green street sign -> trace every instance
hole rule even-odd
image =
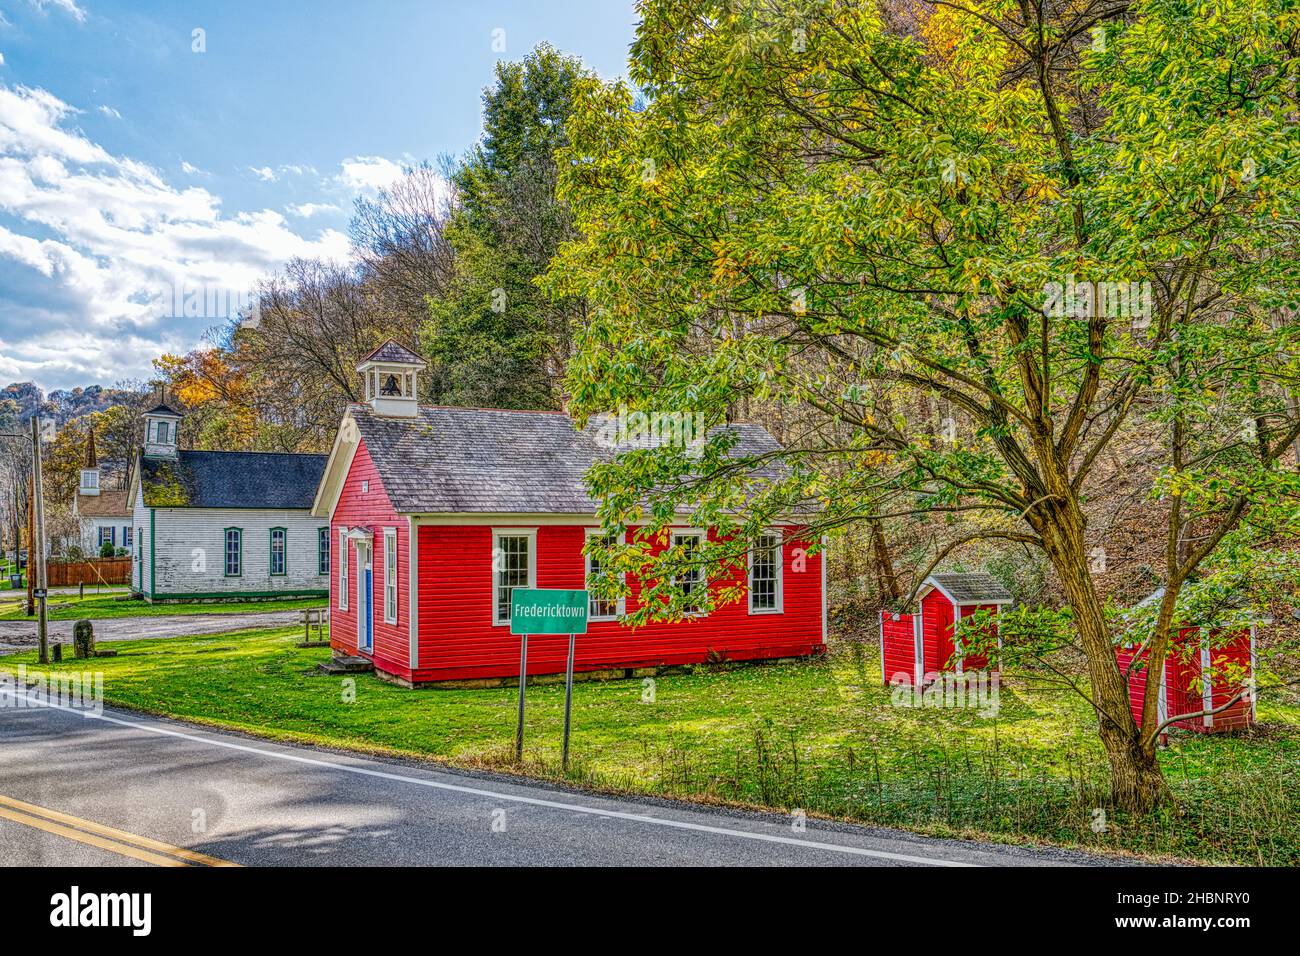
[[[513,588],[512,593],[511,635],[563,634],[586,634],[589,593],[585,590],[537,589]]]

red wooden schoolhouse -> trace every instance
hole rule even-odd
[[[417,355],[390,340],[357,367],[365,382],[365,402],[346,409],[316,496],[313,513],[330,521],[330,637],[335,656],[368,658],[379,673],[400,683],[507,678],[518,674],[519,638],[510,634],[511,590],[515,587],[581,589],[596,569],[584,551],[586,539],[601,532],[583,477],[592,464],[609,454],[593,427],[580,431],[565,413],[421,406],[416,400],[417,377],[424,364]],[[577,640],[576,671],[625,671],[717,659],[754,660],[809,655],[821,651],[825,641],[825,597],[822,555],[809,553],[796,525],[776,526],[751,547],[743,577],[746,599],[679,621],[654,622],[633,629],[620,618],[638,606],[640,582],[629,580],[631,595],[622,602],[591,600],[587,635]],[[529,641],[529,674],[562,673],[566,667],[567,637],[539,637]],[[774,439],[759,426],[738,424],[734,457],[780,450]],[[687,548],[713,534],[711,528],[673,527],[670,544]],[[715,591],[738,581],[699,581]]]
[[[963,651],[955,639],[955,622],[984,609],[995,616],[1001,607],[1011,603],[1011,595],[993,576],[980,572],[934,574],[927,578],[917,593],[914,612],[880,611],[882,676],[885,684],[920,686],[930,683],[941,673],[984,669],[988,663],[986,657]]]

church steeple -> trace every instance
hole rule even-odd
[[[100,472],[97,459],[94,430],[92,426],[89,433],[85,465],[81,471],[79,493],[83,496],[98,496],[100,492]]]
[[[176,459],[178,455],[178,430],[182,416],[166,403],[165,384],[162,388],[159,404],[144,414],[146,431],[143,455],[148,458]]]

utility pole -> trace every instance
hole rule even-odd
[[[35,614],[34,593],[34,544],[35,538],[34,475],[28,475],[27,539],[28,560],[24,570],[27,583],[27,591],[26,614],[30,617]]]
[[[49,664],[47,605],[47,588],[45,550],[45,538],[40,435],[38,417],[34,414],[31,420],[33,456],[33,483],[35,539],[36,571],[38,579],[35,592],[37,603],[39,659],[40,664]],[[29,554],[29,566],[32,559]]]

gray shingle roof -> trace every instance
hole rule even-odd
[[[327,460],[326,455],[185,450],[175,461],[145,458],[141,462],[141,483],[146,507],[282,509],[310,509]]]
[[[421,357],[395,341],[390,339],[382,344],[362,359],[363,363],[368,361],[413,364],[423,367],[425,363]]]
[[[1011,602],[1012,597],[1011,593],[989,574],[982,572],[932,574],[931,577],[960,604]]]
[[[583,431],[576,430],[573,420],[564,413],[453,408],[421,406],[418,417],[410,419],[380,417],[367,406],[352,406],[351,414],[397,513],[540,513],[591,514],[597,504],[588,494],[582,478],[594,462],[608,458],[613,452],[595,439],[596,422]],[[732,455],[745,455],[779,450],[779,446],[765,430],[755,425],[732,425],[739,437]]]

